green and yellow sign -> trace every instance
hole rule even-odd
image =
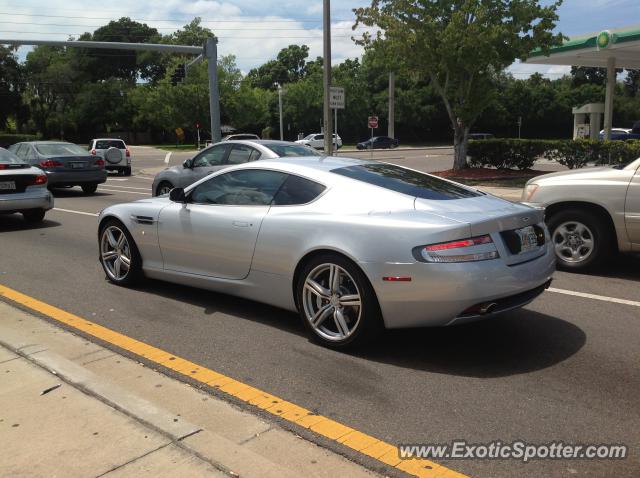
[[[605,49],[609,47],[613,41],[613,36],[610,31],[606,30],[604,30],[598,34],[596,41],[597,41],[597,45],[599,49]]]

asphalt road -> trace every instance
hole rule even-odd
[[[149,197],[151,177],[138,172],[164,166],[164,151],[134,148],[134,177],[111,177],[95,196],[86,197],[77,188],[56,192],[56,210],[49,212],[43,226],[28,228],[18,215],[0,217],[0,283],[98,323],[228,375],[391,443],[445,443],[461,438],[470,443],[522,440],[534,443],[622,443],[630,446],[630,458],[616,461],[574,461],[540,460],[526,465],[516,461],[463,460],[438,462],[476,477],[640,476],[640,307],[548,291],[529,306],[502,318],[453,328],[390,331],[374,346],[355,355],[330,351],[308,341],[296,314],[229,296],[150,280],[133,290],[108,284],[97,260],[96,213],[109,204]],[[618,258],[598,275],[555,274],[554,288],[640,302],[640,258]],[[425,152],[387,152],[427,168],[447,169],[446,150],[440,150],[433,166]],[[178,164],[190,154],[173,153],[169,164]]]

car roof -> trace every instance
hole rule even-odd
[[[95,138],[90,141],[111,141],[116,140],[120,141],[125,142],[123,139],[119,138]]]
[[[258,162],[245,163],[237,167],[249,168],[256,167],[271,169],[277,169],[290,172],[297,171],[302,173],[304,170],[308,174],[313,174],[314,172],[328,172],[334,169],[345,167],[372,164],[378,164],[381,162],[354,158],[331,156],[306,156],[304,157],[285,157],[262,160]]]
[[[30,141],[19,143],[20,144],[42,145],[55,144],[76,144],[70,142],[53,140],[45,141],[39,140],[41,141]]]

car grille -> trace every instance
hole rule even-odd
[[[0,194],[13,194],[22,193],[26,191],[26,187],[34,183],[36,176],[34,175],[0,175],[0,182],[11,181],[15,182],[16,186],[16,190],[0,190]]]

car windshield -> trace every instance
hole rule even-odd
[[[317,156],[321,156],[321,154],[315,150],[311,148],[301,145],[273,144],[265,144],[266,147],[277,154],[280,157],[294,157]]]
[[[69,143],[44,143],[42,144],[36,144],[35,148],[38,152],[40,154],[44,156],[73,156],[86,155],[87,153],[84,149],[79,146],[75,144]]]
[[[24,163],[19,158],[9,151],[5,149],[1,148],[0,149],[0,164],[20,164]]]
[[[315,134],[309,134],[311,135],[307,135],[304,139],[305,140],[310,140],[314,138],[315,136]]]
[[[96,143],[95,149],[108,149],[112,147],[115,148],[122,149],[126,149],[126,147],[125,143],[121,140],[98,140]]]
[[[331,172],[370,184],[418,198],[434,200],[446,200],[477,197],[481,194],[436,177],[416,171],[385,163],[365,164],[356,166],[344,167],[331,170]]]

